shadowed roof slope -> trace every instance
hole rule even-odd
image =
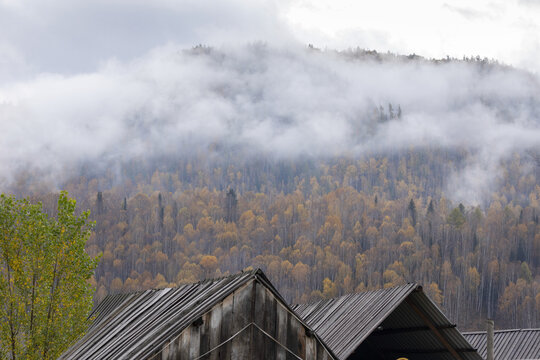
[[[383,349],[385,354],[395,354],[414,353],[416,359],[456,359],[450,351],[455,351],[459,358],[480,360],[480,356],[430,299],[423,292],[421,287],[414,283],[380,290],[347,295],[310,304],[301,304],[293,306],[294,311],[307,322],[340,359],[346,359],[355,353],[363,343],[369,343],[369,347]]]
[[[134,293],[111,295],[98,305],[92,315],[95,319],[86,334],[63,354],[59,359],[135,359],[146,358],[172,338],[178,335],[187,327],[221,301],[236,290],[251,280],[256,279],[262,283],[286,306],[286,302],[274,288],[261,270],[253,270],[217,279],[207,280],[197,283],[159,290],[150,290]]]
[[[506,360],[519,360],[540,359],[540,329],[513,329],[511,330],[499,330],[494,332],[494,355],[495,359]],[[475,347],[483,358],[486,358],[486,344],[487,340],[485,331],[480,331],[476,332],[471,332],[463,333],[464,337]]]

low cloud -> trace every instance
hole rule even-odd
[[[292,46],[277,47],[257,43],[244,46],[226,46],[215,49],[201,48],[189,50],[173,45],[159,48],[133,61],[110,61],[94,72],[68,76],[64,75],[42,74],[30,80],[0,87],[0,116],[3,126],[0,142],[0,184],[7,186],[21,169],[37,169],[57,179],[81,162],[121,162],[136,158],[204,151],[214,144],[232,146],[251,155],[287,158],[303,156],[326,157],[346,154],[361,155],[426,146],[438,146],[451,149],[466,149],[471,155],[463,170],[453,175],[448,184],[455,198],[480,201],[486,186],[492,185],[501,161],[513,153],[531,149],[539,151],[540,127],[540,86],[537,78],[527,72],[477,63],[410,61],[395,60],[382,62],[355,59],[332,52],[320,52]],[[393,105],[395,115],[399,104],[403,111],[401,119],[388,115],[388,104]],[[374,108],[384,107],[387,118],[383,119],[374,115]]]

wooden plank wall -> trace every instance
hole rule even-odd
[[[253,350],[264,349],[264,351],[255,351],[253,358],[258,359],[294,360],[299,359],[328,360],[332,359],[319,340],[306,329],[300,321],[289,311],[287,307],[274,297],[273,293],[258,282],[255,286],[256,292],[256,297],[254,318],[254,322],[269,335],[263,334],[260,330],[255,329],[252,345]],[[277,344],[273,339],[277,340]]]
[[[318,339],[310,334],[292,313],[264,286],[254,280],[239,289],[215,306],[200,319],[183,331],[178,338],[165,345],[162,349],[160,359],[165,360],[191,359],[212,360],[264,360],[268,359],[285,360],[309,359],[320,360],[327,360],[331,359]]]

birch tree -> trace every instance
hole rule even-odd
[[[0,195],[0,359],[55,359],[76,339],[83,333],[87,325],[86,320],[92,306],[92,298],[93,290],[89,281],[97,264],[97,258],[91,258],[84,250],[85,244],[89,237],[92,223],[88,221],[89,212],[83,212],[80,216],[75,215],[76,201],[68,197],[67,193],[61,192],[58,201],[58,212],[56,218],[48,217],[42,210],[41,204],[32,204],[26,199],[18,200],[11,196]]]

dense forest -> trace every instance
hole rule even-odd
[[[515,155],[500,165],[502,170],[491,197],[483,207],[452,202],[445,194],[445,179],[465,161],[468,153],[433,148],[411,149],[406,152],[357,158],[339,157],[325,159],[269,160],[246,160],[237,163],[213,160],[202,154],[177,160],[134,161],[124,166],[121,183],[113,172],[94,177],[90,168],[82,169],[88,174],[66,182],[62,187],[78,199],[80,209],[90,208],[97,227],[86,248],[90,255],[103,254],[95,276],[96,302],[109,293],[173,286],[231,273],[251,267],[261,267],[290,302],[305,302],[352,292],[387,287],[414,281],[423,285],[425,290],[450,318],[465,329],[481,328],[486,317],[495,318],[498,327],[540,327],[540,187],[537,181],[540,169],[533,155]],[[56,195],[36,196],[52,212]],[[19,178],[19,191],[26,187],[24,180]]]
[[[305,302],[416,281],[461,329],[483,329],[485,318],[494,318],[497,328],[540,327],[540,163],[539,146],[540,84],[533,75],[480,57],[434,60],[356,49],[338,53],[312,48],[290,51],[255,44],[239,50],[217,50],[201,46],[185,51],[165,49],[124,67],[106,68],[90,81],[98,90],[90,96],[76,89],[87,87],[88,77],[75,77],[66,85],[55,77],[43,79],[52,92],[38,92],[19,110],[17,101],[5,106],[8,116],[33,114],[35,129],[59,120],[54,141],[32,135],[27,151],[14,152],[0,168],[0,189],[41,202],[52,215],[58,195],[54,188],[65,190],[77,199],[79,209],[90,209],[96,227],[86,247],[89,255],[102,255],[94,277],[96,302],[110,293],[174,286],[256,267],[262,268],[286,299],[292,302]],[[66,101],[59,101],[52,114],[39,107],[74,91],[74,100],[97,98],[78,107]],[[5,150],[20,146],[6,139]],[[103,92],[113,82],[115,91]],[[74,129],[66,137],[62,129]]]

